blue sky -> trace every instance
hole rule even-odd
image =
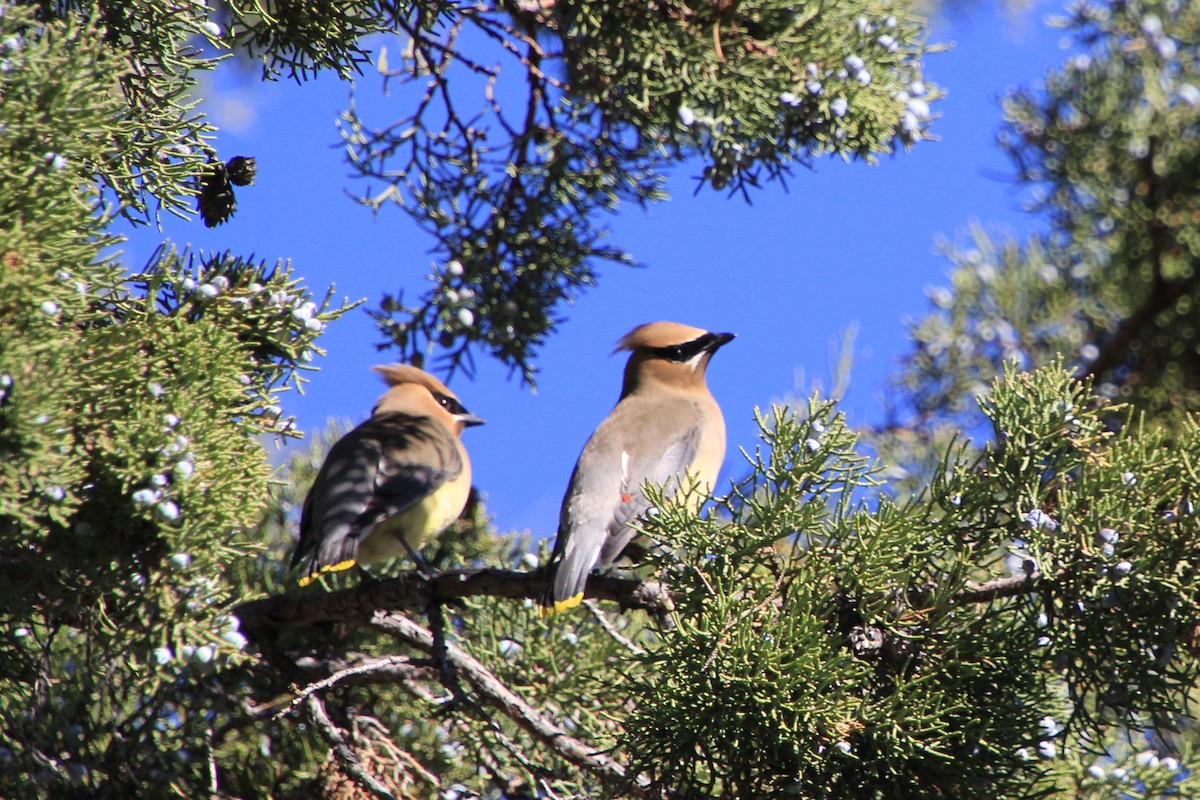
[[[931,41],[954,44],[953,50],[928,57],[924,76],[947,91],[932,131],[941,138],[873,166],[826,161],[789,179],[787,193],[777,185],[752,195],[753,205],[709,191],[693,195],[697,164],[680,167],[669,182],[673,199],[645,211],[631,207],[610,220],[611,238],[646,268],[602,267],[599,285],[566,310],[569,320],[541,352],[538,392],[532,394],[500,366],[480,359],[474,381],[458,374],[450,386],[487,425],[466,432],[476,480],[501,531],[530,529],[537,537],[554,534],[562,494],[581,445],[617,399],[624,358],[609,355],[616,339],[637,324],[663,318],[739,335],[710,365],[709,385],[725,411],[729,443],[724,476],[745,471],[738,447],[754,448],[757,433],[752,412],[829,376],[832,347],[848,327],[857,325],[856,365],[843,407],[854,424],[879,420],[884,379],[906,348],[904,320],[926,311],[925,288],[942,283],[950,264],[935,251],[940,237],[961,242],[972,222],[1019,235],[1038,223],[1020,210],[1020,197],[1005,179],[1010,167],[993,142],[1000,123],[999,97],[1010,87],[1032,85],[1064,59],[1060,31],[1043,25],[1057,5],[1040,4],[1017,16],[987,4],[933,23]],[[223,157],[253,154],[258,160],[258,185],[237,190],[239,210],[231,222],[209,231],[198,221],[164,220],[163,230],[138,229],[123,248],[129,265],[141,266],[164,237],[182,247],[288,260],[318,297],[332,282],[339,295],[376,305],[384,292],[423,290],[431,243],[395,208],[375,216],[345,195],[366,188],[350,179],[333,122],[348,103],[348,87],[330,76],[308,84],[247,82],[219,69],[204,106],[222,130],[216,146]],[[364,310],[329,326],[304,395],[286,395],[282,404],[303,431],[318,431],[330,417],[360,422],[383,389],[369,366],[393,360]],[[359,79],[358,100],[380,125],[403,112],[380,94],[377,76]]]

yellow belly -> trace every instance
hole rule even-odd
[[[361,564],[385,560],[406,554],[404,542],[414,550],[418,550],[457,519],[466,503],[470,489],[470,470],[464,470],[457,479],[448,482],[416,504],[402,512],[375,525],[359,546],[357,559]]]

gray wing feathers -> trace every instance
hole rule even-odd
[[[463,466],[457,447],[441,426],[425,418],[418,418],[427,420],[428,424],[405,434],[402,441],[385,442],[378,462],[373,497],[364,512],[363,524],[371,524],[399,513],[435,491],[445,483],[461,474]]]
[[[556,566],[551,593],[547,605],[553,606],[555,602],[573,597],[583,592],[589,575],[595,563],[597,548],[586,543],[576,540],[567,543],[561,559]]]
[[[651,504],[642,493],[642,485],[647,482],[662,485],[671,493],[677,488],[679,475],[694,461],[700,429],[696,426],[680,432],[680,438],[671,443],[658,459],[641,458],[641,464],[630,459],[629,467],[623,476],[619,502],[607,527],[607,534],[597,562],[602,567],[614,562],[636,534],[633,524],[649,510]]]
[[[451,434],[429,417],[392,412],[378,415],[360,425],[337,442],[331,449],[305,502],[300,525],[300,542],[293,560],[296,564],[308,554],[311,570],[353,559],[361,536],[377,523],[410,507],[459,474],[463,466]]]
[[[650,507],[640,488],[646,481],[671,486],[696,457],[702,420],[692,402],[664,403],[659,399],[650,408],[636,402],[619,405],[589,439],[576,465],[562,510],[559,533],[552,558],[555,571],[550,605],[582,592],[592,568],[613,562],[637,532],[632,526]]]

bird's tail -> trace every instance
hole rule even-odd
[[[324,543],[317,549],[309,553],[306,558],[298,554],[293,560],[294,563],[303,561],[305,565],[304,575],[299,579],[299,585],[303,587],[313,582],[323,574],[349,569],[357,564],[357,541],[355,537],[345,536],[333,541]]]
[[[583,563],[580,559],[568,557],[550,564],[550,587],[542,599],[539,614],[543,617],[548,617],[580,605],[584,597],[584,593],[592,564]]]

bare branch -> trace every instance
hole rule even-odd
[[[305,673],[312,673],[312,680],[324,680],[335,673],[345,670],[355,672],[339,682],[354,683],[394,682],[404,680],[437,680],[436,667],[432,660],[412,658],[397,659],[392,663],[383,663],[382,658],[371,654],[353,651],[334,655],[318,654],[299,656],[294,659],[294,666]],[[361,666],[374,664],[369,670],[359,670]]]
[[[636,655],[645,655],[646,651],[619,632],[613,625],[594,600],[586,600],[582,603],[596,619],[603,630],[616,642]]]
[[[446,642],[446,657],[488,704],[498,709],[533,736],[576,765],[593,770],[610,781],[618,781],[627,791],[625,767],[620,763],[567,734],[564,730],[510,689],[480,662],[457,645]],[[433,633],[406,616],[381,610],[373,614],[369,624],[376,629],[390,634],[426,652],[433,652],[435,645]]]
[[[423,781],[435,789],[442,785],[438,776],[431,772],[409,752],[399,747],[392,741],[390,732],[386,726],[374,716],[356,715],[353,719],[356,737],[360,735],[364,729],[370,729],[374,734],[372,741],[373,746],[384,749],[396,765],[403,764],[410,775],[414,774]]]
[[[335,725],[328,715],[321,699],[316,694],[310,694],[306,699],[307,709],[312,721],[332,749],[342,769],[363,788],[386,800],[396,800],[396,796],[382,784],[364,768],[357,754],[347,741],[341,730]]]
[[[1167,281],[1163,269],[1163,260],[1171,245],[1169,230],[1162,217],[1160,193],[1161,181],[1154,167],[1158,138],[1152,135],[1148,140],[1148,150],[1141,162],[1143,169],[1143,179],[1147,187],[1145,204],[1153,213],[1146,225],[1151,238],[1148,256],[1153,275],[1149,293],[1139,306],[1121,321],[1114,333],[1102,346],[1099,355],[1084,369],[1082,377],[1091,376],[1098,379],[1128,356],[1128,348],[1161,313],[1171,308],[1185,295],[1194,290],[1198,279],[1195,274],[1173,282]]]
[[[410,657],[394,655],[365,660],[337,671],[325,678],[305,686],[287,705],[275,712],[275,716],[280,716],[289,712],[315,693],[350,678],[385,673],[388,680],[409,680],[419,675],[430,675],[433,671],[427,666],[414,664]]]
[[[420,27],[400,18],[396,25],[412,39],[414,49],[426,51],[422,54],[427,63],[433,63],[434,59],[428,51],[433,50],[437,51],[441,58],[436,62],[443,66],[439,72],[445,72],[445,65],[452,61],[461,65],[476,73],[494,77],[498,72],[498,67],[489,67],[472,59],[464,53],[463,49],[455,46],[458,31],[461,27],[461,21],[456,20],[450,28],[450,32],[444,35],[445,41],[441,41],[425,32]],[[384,73],[389,77],[401,77],[406,70],[397,70]],[[418,72],[412,70],[412,77],[405,80],[414,80],[420,77]]]
[[[387,633],[429,654],[439,648],[433,632],[396,611],[403,609],[421,610],[447,601],[473,596],[541,598],[550,584],[544,572],[523,572],[495,569],[453,570],[430,577],[413,570],[391,579],[371,581],[349,589],[326,593],[303,591],[243,603],[234,610],[247,636],[269,639],[273,630],[337,622],[368,626]],[[561,727],[502,683],[491,671],[459,646],[446,641],[444,657],[481,698],[571,763],[594,771],[607,782],[620,785],[622,791],[640,793],[636,786],[629,786],[624,765],[567,734]],[[642,608],[661,614],[673,607],[669,592],[661,583],[594,575],[586,588],[590,597],[616,601],[624,607]],[[391,671],[412,692],[412,673],[420,663],[410,659],[382,658],[344,668],[306,688],[290,705],[303,701],[314,714],[324,713],[316,692],[341,681],[381,676]],[[348,773],[358,762],[348,760],[331,731],[322,729]],[[419,669],[430,671],[430,667],[421,663]]]
[[[993,579],[979,583],[968,582],[966,589],[951,597],[952,602],[959,604],[984,603],[997,599],[1017,596],[1030,593],[1045,587],[1047,583],[1040,572],[1035,571],[1027,575],[1018,575]]]
[[[1098,378],[1121,362],[1128,354],[1128,348],[1156,318],[1159,314],[1171,308],[1186,294],[1194,290],[1198,277],[1194,276],[1172,282],[1154,281],[1149,296],[1121,322],[1114,333],[1103,344],[1099,354],[1085,369],[1080,377],[1091,376]]]

